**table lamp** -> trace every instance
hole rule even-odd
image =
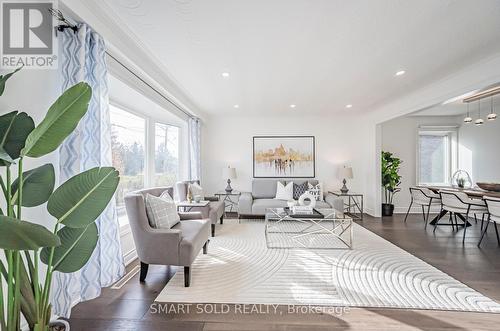
[[[343,187],[340,189],[341,193],[346,194],[349,190],[346,185],[346,179],[352,179],[353,177],[353,171],[351,167],[343,167],[340,171],[340,177],[343,178]]]
[[[223,172],[222,175],[223,179],[227,179],[227,186],[225,189],[225,191],[229,193],[233,190],[230,184],[231,184],[231,179],[235,179],[237,178],[236,173],[236,169],[228,166],[229,167],[223,168]]]

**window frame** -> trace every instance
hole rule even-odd
[[[154,183],[155,168],[155,141],[156,137],[155,127],[157,123],[159,124],[177,127],[179,131],[179,139],[178,143],[179,147],[179,158],[178,171],[179,177],[182,177],[182,167],[184,163],[182,159],[183,158],[181,145],[184,141],[185,128],[182,125],[159,119],[155,116],[151,116],[131,108],[112,98],[110,98],[109,105],[139,117],[145,120],[145,134],[144,139],[145,143],[144,150],[145,148],[144,169],[144,188],[153,187]],[[128,235],[131,232],[129,223],[120,226],[120,236]]]
[[[451,182],[451,178],[458,166],[458,126],[419,126],[416,133],[416,185],[439,186],[449,186]],[[420,136],[427,135],[443,136],[447,137],[445,149],[446,149],[445,162],[445,182],[441,183],[435,182],[422,182],[420,176],[421,163],[420,146]]]
[[[148,173],[149,166],[150,160],[149,146],[149,142],[148,138],[150,129],[150,118],[144,114],[137,111],[120,103],[110,99],[109,101],[109,105],[116,108],[120,109],[120,110],[141,118],[144,120],[144,148],[145,152],[144,159],[144,180],[143,187],[148,187],[150,181]],[[120,235],[123,236],[131,232],[129,221],[125,224],[119,226],[120,230]],[[112,123],[110,118],[110,128]]]
[[[155,184],[155,176],[156,172],[155,167],[155,162],[156,134],[156,126],[157,124],[175,127],[178,129],[178,143],[177,141],[178,149],[178,158],[177,173],[180,178],[181,171],[181,157],[180,153],[181,149],[180,150],[182,138],[182,127],[178,125],[166,123],[165,121],[153,120],[151,129],[153,140],[152,139],[151,169],[151,173],[150,180],[152,184]],[[176,179],[179,180],[179,178]]]

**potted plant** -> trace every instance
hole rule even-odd
[[[382,216],[392,216],[394,210],[393,199],[395,194],[401,190],[398,186],[400,185],[401,181],[401,177],[398,172],[401,163],[402,163],[401,159],[394,157],[392,153],[382,151],[381,163],[382,181],[382,185],[384,192],[384,202],[382,205]]]
[[[55,182],[54,168],[52,164],[46,164],[26,171],[23,166],[23,160],[28,157],[37,158],[53,152],[76,127],[82,117],[86,114],[92,91],[87,83],[78,83],[64,92],[49,109],[44,119],[36,127],[32,118],[25,113],[16,111],[0,116],[0,166],[4,168],[4,176],[0,176],[1,191],[5,200],[2,205],[6,208],[0,211],[0,248],[5,252],[5,263],[0,259],[0,330],[13,331],[20,330],[20,317],[22,313],[31,330],[42,331],[51,330],[51,306],[49,300],[53,273],[57,271],[67,273],[74,272],[82,268],[87,262],[92,254],[98,239],[98,232],[95,221],[106,207],[113,196],[119,181],[118,171],[111,167],[95,167],[74,176],[54,190]],[[52,232],[40,225],[27,221],[22,213],[24,208],[39,206],[46,203],[47,212],[56,219]],[[15,72],[0,77],[0,96],[4,93],[5,83]],[[39,262],[46,264],[46,271],[42,274]]]

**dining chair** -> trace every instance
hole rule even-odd
[[[487,196],[484,196],[483,199],[487,207],[489,213],[486,225],[484,228],[477,246],[479,247],[487,230],[489,223],[494,223],[495,229],[498,244],[500,245],[500,240],[499,233],[497,227],[497,223],[500,223],[500,198],[491,197]]]
[[[429,216],[430,210],[432,205],[441,205],[441,200],[440,195],[435,193],[431,190],[427,188],[423,187],[411,187],[409,188],[411,199],[411,201],[407,212],[404,221],[405,223],[407,220],[407,218],[413,204],[420,205],[422,209],[422,212],[425,223],[425,227],[427,227]],[[425,212],[425,207],[427,207],[427,212]]]
[[[465,243],[466,232],[469,215],[474,215],[475,219],[477,215],[482,215],[482,219],[484,220],[484,215],[488,214],[488,209],[484,201],[480,199],[470,199],[466,193],[458,191],[440,190],[439,192],[441,197],[442,209],[446,211],[450,214],[450,222],[454,220],[457,227],[458,227],[457,215],[464,223],[463,243]],[[434,232],[437,227],[437,221],[434,228]]]

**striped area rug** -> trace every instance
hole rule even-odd
[[[211,239],[208,255],[199,255],[193,265],[191,287],[184,288],[182,268],[177,272],[158,296],[155,302],[170,303],[208,303],[306,305],[331,306],[374,307],[488,312],[500,313],[500,304],[474,290],[359,225],[354,224],[354,249],[267,249],[264,233],[264,222],[260,220],[235,221],[229,220],[217,230],[217,236]]]

